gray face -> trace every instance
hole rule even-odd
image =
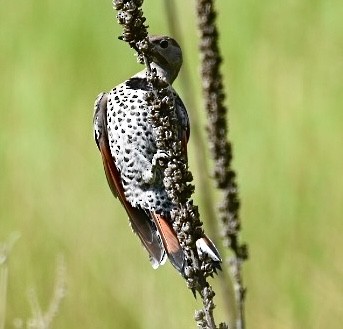
[[[153,45],[153,62],[157,67],[161,69],[170,81],[170,83],[174,81],[177,76],[182,64],[182,52],[180,47],[177,42],[173,39],[167,36],[152,36],[148,39]]]

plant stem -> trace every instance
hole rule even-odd
[[[219,52],[218,39],[218,31],[216,25],[216,14],[213,0],[197,0],[197,9],[198,25],[200,33],[200,47],[202,66],[201,72],[202,76],[203,91],[208,120],[208,135],[211,153],[214,160],[214,178],[218,189],[222,190],[223,194],[223,200],[219,207],[219,216],[222,224],[225,243],[233,252],[233,256],[229,261],[234,288],[237,312],[237,316],[236,323],[237,329],[245,329],[244,303],[246,290],[243,284],[242,273],[242,262],[247,259],[247,245],[239,243],[239,233],[241,228],[239,216],[239,208],[240,204],[238,194],[238,188],[235,180],[236,176],[235,172],[231,169],[232,151],[232,146],[227,138],[228,134],[227,115],[228,110],[224,104],[225,96],[220,66],[222,59]]]

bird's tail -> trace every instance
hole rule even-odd
[[[213,269],[216,274],[217,270],[217,269],[221,270],[221,264],[222,260],[220,256],[219,252],[213,242],[205,235],[204,236],[200,238],[196,241],[196,245],[199,256],[207,255],[212,261],[212,263]]]
[[[170,261],[175,268],[182,274],[183,274],[185,260],[183,251],[181,247],[178,239],[176,233],[173,228],[168,217],[161,215],[151,211],[150,213],[153,220],[158,230],[160,235],[166,252]]]
[[[158,230],[162,240],[165,249],[169,259],[173,266],[184,276],[185,258],[184,253],[177,237],[176,233],[173,228],[168,217],[158,214],[154,212],[149,212]],[[218,269],[221,270],[221,265],[222,260],[218,251],[213,242],[205,235],[203,237],[199,238],[196,242],[197,251],[200,257],[206,256],[212,260],[213,270],[216,274]]]

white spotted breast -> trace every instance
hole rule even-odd
[[[120,174],[125,196],[133,207],[140,207],[147,210],[153,210],[159,213],[168,213],[172,208],[172,204],[167,195],[163,185],[163,170],[155,167],[154,178],[150,180],[145,179],[152,174],[152,166],[153,158],[157,151],[153,129],[148,119],[150,109],[145,99],[145,95],[148,90],[148,85],[145,78],[133,77],[110,91],[107,103],[107,119],[108,137],[111,153]]]

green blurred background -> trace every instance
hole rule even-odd
[[[57,254],[64,254],[67,270],[67,294],[52,328],[195,328],[193,313],[198,304],[170,263],[155,271],[151,268],[145,252],[129,228],[125,213],[111,195],[105,179],[99,154],[93,141],[92,122],[93,102],[99,91],[108,90],[140,69],[131,50],[116,38],[121,33],[109,0],[90,1],[50,0],[22,1],[2,0],[0,14],[0,170],[0,241],[4,241],[12,232],[20,232],[21,237],[10,254],[6,328],[11,328],[14,318],[29,318],[30,310],[26,295],[28,287],[35,286],[42,308],[46,308],[52,293]],[[339,0],[217,1],[222,52],[225,59],[223,66],[230,109],[230,137],[234,145],[234,167],[237,171],[242,203],[243,239],[249,243],[251,257],[243,270],[247,289],[247,328],[341,328],[343,320],[342,206],[343,176],[343,92],[342,87],[343,65],[343,8]],[[176,19],[183,34],[182,42],[186,66],[191,73],[193,90],[179,90],[181,95],[194,97],[198,107],[189,109],[193,126],[204,124],[198,73],[197,38],[194,3],[178,0]],[[144,6],[151,33],[168,33],[163,1],[150,0]],[[210,173],[200,170],[193,154],[200,151],[195,138],[190,138],[190,164],[197,186],[200,177],[210,178]],[[217,319],[226,319],[222,298],[217,296]],[[204,214],[202,192],[197,189],[194,197]],[[207,192],[218,197],[210,184]],[[220,289],[217,279],[214,284],[218,293]]]

